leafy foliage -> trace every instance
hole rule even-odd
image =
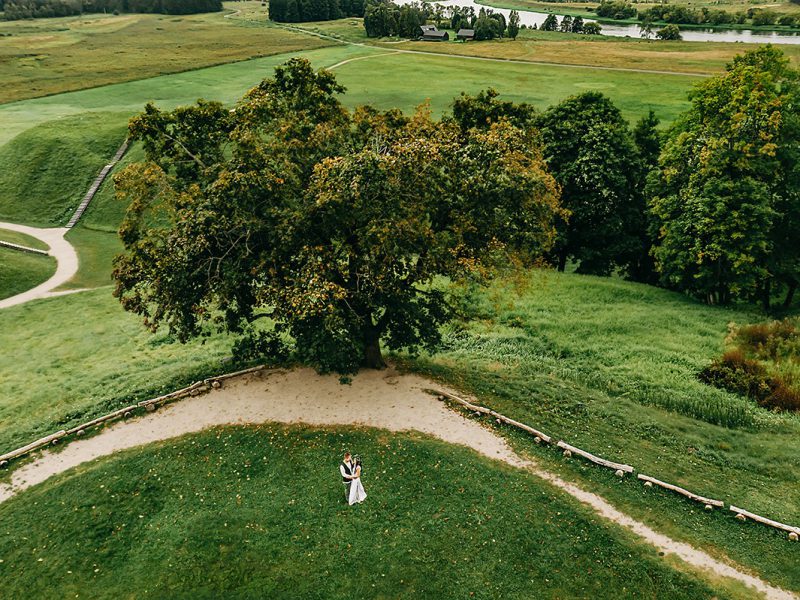
[[[800,277],[800,247],[796,242],[796,233],[800,228],[800,199],[797,175],[800,146],[797,73],[778,49],[764,47],[736,57],[725,73],[700,84],[692,96],[692,107],[672,129],[660,159],[660,172],[651,184],[651,208],[659,240],[653,252],[665,285],[697,295],[710,303],[725,303],[735,298],[750,298],[760,292],[767,307],[772,280],[794,285]]]
[[[410,119],[397,111],[382,113],[365,106],[350,114],[334,96],[344,90],[327,71],[314,72],[307,61],[294,58],[249,92],[231,112],[218,103],[204,101],[167,113],[150,106],[130,123],[131,138],[143,141],[149,162],[131,165],[118,178],[119,195],[130,204],[120,233],[128,253],[115,261],[116,294],[126,309],[142,315],[149,326],[167,325],[182,340],[202,334],[207,323],[228,331],[253,333],[256,320],[267,317],[274,325],[268,347],[294,340],[296,358],[323,371],[355,372],[360,365],[381,366],[380,339],[391,349],[434,349],[440,340],[439,326],[454,315],[445,293],[431,285],[436,277],[485,283],[499,266],[531,264],[554,243],[553,219],[561,213],[555,181],[548,173],[534,136],[505,122],[466,131],[450,120],[435,123],[424,106]]]
[[[364,27],[368,37],[381,37],[398,36],[408,38],[418,38],[421,32],[420,28],[433,14],[429,6],[413,2],[407,4],[399,5],[387,0],[382,0],[368,3],[364,13]]]
[[[269,15],[271,20],[278,22],[303,22],[333,20],[348,17],[363,17],[365,9],[364,0],[269,0]]]
[[[568,259],[578,261],[578,273],[609,274],[614,267],[627,266],[636,260],[641,247],[640,234],[644,228],[644,208],[641,193],[643,170],[639,154],[626,122],[619,111],[608,98],[597,92],[588,92],[568,99],[542,113],[536,120],[544,143],[546,161],[562,189],[562,204],[571,213],[568,221],[562,221],[558,226],[559,235],[554,250],[554,258],[560,270],[564,270]]]

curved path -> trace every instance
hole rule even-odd
[[[61,294],[52,291],[71,279],[78,271],[78,257],[74,247],[63,237],[70,230],[66,228],[37,228],[10,223],[0,222],[0,229],[6,229],[22,233],[38,239],[49,246],[48,254],[57,260],[57,269],[51,278],[39,285],[27,291],[0,301],[0,309],[24,303],[33,300]]]
[[[588,506],[599,515],[629,530],[662,552],[676,556],[693,567],[717,577],[727,577],[744,584],[770,599],[789,600],[798,598],[790,592],[773,586],[733,565],[722,561],[685,543],[676,541],[621,512],[599,495],[588,492],[515,453],[505,440],[477,422],[449,409],[424,390],[444,387],[415,375],[401,375],[391,371],[363,373],[354,378],[351,385],[341,385],[335,376],[321,377],[306,368],[292,371],[266,371],[227,380],[223,388],[198,397],[188,398],[162,408],[158,412],[124,422],[118,422],[92,437],[72,442],[58,452],[44,452],[31,462],[12,472],[11,484],[0,484],[0,504],[22,491],[53,476],[97,458],[127,449],[220,425],[269,422],[304,423],[315,425],[362,425],[398,431],[414,430],[437,437],[445,441],[470,447],[484,455],[527,470]]]

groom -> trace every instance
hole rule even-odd
[[[345,496],[346,500],[349,500],[350,492],[350,487],[354,478],[354,474],[355,468],[352,462],[350,452],[346,452],[340,465],[340,471],[345,488]]]

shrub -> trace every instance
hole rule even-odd
[[[800,411],[800,390],[792,388],[787,385],[779,378],[775,380],[776,385],[771,394],[760,403],[763,406],[770,408],[776,408],[781,410]]]
[[[698,376],[701,381],[715,387],[754,399],[760,403],[772,394],[773,388],[765,367],[755,360],[746,358],[743,352],[737,348],[726,352],[721,359],[716,359],[708,366],[701,370]]]

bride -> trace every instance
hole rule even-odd
[[[352,505],[358,503],[363,502],[367,495],[361,482],[360,477],[362,470],[361,458],[357,456],[355,459],[355,468],[354,475],[350,487],[349,504]]]

